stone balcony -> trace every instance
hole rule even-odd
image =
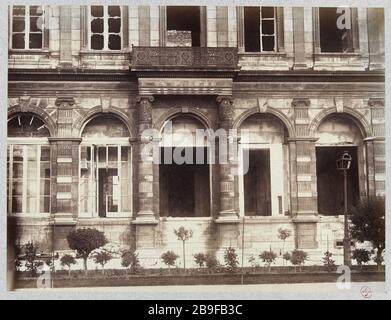
[[[238,63],[238,49],[235,47],[145,47],[135,46],[132,51],[131,60],[131,71],[176,71],[232,71],[239,70]]]

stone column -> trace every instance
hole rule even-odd
[[[220,172],[220,206],[219,215],[215,223],[239,223],[238,215],[235,204],[234,173],[233,175],[234,163],[227,154],[223,162],[218,159]],[[220,129],[224,129],[226,131],[227,147],[227,152],[229,149],[229,143],[233,143],[232,139],[228,135],[233,123],[233,115],[234,111],[233,100],[231,96],[218,96],[217,100],[219,107],[219,115]]]
[[[71,6],[61,6],[60,9],[60,67],[72,67],[72,34],[71,25],[72,23]]]
[[[370,70],[384,70],[385,63],[384,50],[384,8],[368,8],[367,11],[368,20],[367,18],[368,30],[368,45],[370,49],[369,52],[369,66]]]
[[[317,197],[316,161],[315,146],[316,138],[305,137],[289,138],[291,178],[291,195],[292,215],[296,228],[296,246],[301,249],[315,249],[318,245],[317,243],[316,224],[318,220]]]
[[[146,148],[149,143],[152,143],[152,137],[144,131],[152,128],[152,103],[154,100],[153,96],[139,96],[137,100],[138,104],[138,137],[139,141],[137,158],[138,156],[138,211],[135,219],[132,223],[139,224],[154,224],[158,223],[153,210],[154,193],[153,192],[153,159],[152,154],[144,155]]]
[[[306,61],[305,46],[305,42],[304,19],[304,7],[292,7],[293,32],[293,36],[294,42],[293,41],[294,49],[294,69],[306,69],[307,67]]]

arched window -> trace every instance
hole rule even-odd
[[[82,135],[82,142],[80,146],[80,173],[79,202],[80,200],[79,213],[80,217],[111,217],[130,216],[132,209],[132,174],[131,170],[132,158],[131,149],[129,141],[129,131],[123,121],[112,115],[100,115],[89,121],[84,128]]]
[[[204,130],[206,129],[200,121],[193,117],[185,115],[180,115],[167,122],[163,129],[161,146],[160,150],[161,160],[159,167],[160,205],[160,216],[183,217],[210,217],[210,181],[209,150],[206,137],[205,139],[197,137],[197,130]]]
[[[35,214],[50,213],[50,176],[51,178],[50,146],[48,142],[49,131],[45,124],[40,118],[33,114],[19,114],[8,120],[7,173],[7,205],[9,214]]]
[[[359,198],[360,181],[359,176],[364,177],[363,169],[360,165],[364,157],[363,144],[363,138],[360,130],[352,120],[345,115],[333,114],[325,118],[319,126],[315,136],[317,137],[316,154],[317,187],[318,201],[318,213],[326,215],[343,215],[343,177],[336,167],[336,160],[341,156],[344,151],[348,151],[352,157],[351,167],[348,171],[348,207],[355,205]]]
[[[287,134],[286,129],[282,122],[273,115],[263,114],[255,114],[244,120],[240,127],[239,132],[241,136],[240,148],[241,154],[242,167],[249,169],[243,171],[244,175],[239,175],[240,195],[240,209],[242,215],[251,216],[274,216],[283,215],[288,209],[288,198],[283,196],[288,194],[288,171],[287,146],[285,142]]]

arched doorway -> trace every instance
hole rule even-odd
[[[360,175],[364,175],[362,162],[364,158],[363,143],[363,138],[359,128],[349,116],[341,114],[331,114],[324,119],[320,124],[315,135],[318,139],[316,145],[316,164],[317,182],[318,210],[319,214],[328,215],[339,215],[343,214],[343,192],[343,175],[337,170],[336,161],[344,151],[348,151],[352,158],[351,168],[348,171],[348,207],[354,206],[359,199],[360,193]]]
[[[288,173],[287,162],[288,164],[288,148],[285,143],[287,136],[287,130],[281,121],[275,116],[268,114],[253,114],[243,121],[239,129],[239,133],[241,137],[240,145],[242,166],[246,163],[248,170],[245,170],[243,175],[239,175],[240,197],[240,210],[242,215],[251,216],[278,216],[284,214],[288,209],[288,201],[287,197],[289,185],[287,177]]]
[[[185,115],[180,115],[175,117],[166,123],[162,131],[162,139],[160,146],[159,182],[160,216],[182,217],[209,217],[211,204],[210,181],[209,148],[206,136],[199,138],[198,134],[202,132],[207,128],[197,119],[191,116]]]
[[[84,127],[81,134],[82,140],[80,147],[80,159],[79,210],[79,217],[98,217],[102,218],[113,217],[130,216],[132,211],[132,158],[131,147],[129,141],[129,130],[123,121],[114,115],[98,115],[88,122]]]
[[[7,157],[7,210],[9,214],[27,214],[31,215],[49,213],[51,203],[50,199],[51,157],[51,152],[48,137],[50,137],[49,129],[43,120],[33,113],[21,113],[13,116],[8,120]]]

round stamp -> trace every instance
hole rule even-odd
[[[362,296],[363,297],[368,299],[372,297],[372,293],[371,288],[370,288],[367,286],[362,286],[360,290],[360,292]]]

